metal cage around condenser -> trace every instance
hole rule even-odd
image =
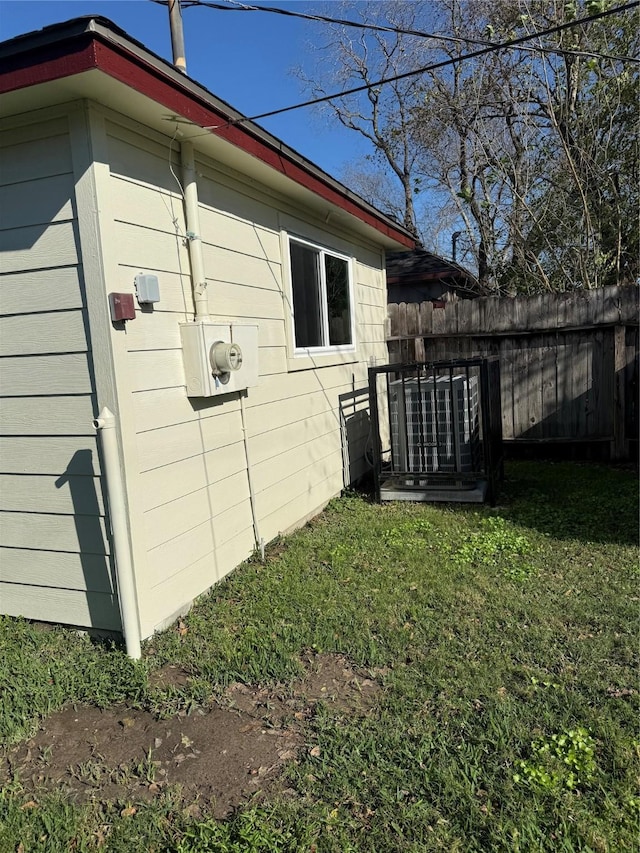
[[[369,368],[369,388],[373,437],[373,457],[376,492],[379,500],[495,502],[503,471],[501,406],[500,401],[500,370],[498,356],[483,358],[382,366]]]

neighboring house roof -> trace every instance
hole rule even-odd
[[[298,153],[176,69],[168,62],[150,51],[110,21],[101,17],[84,17],[54,25],[0,43],[0,93],[2,97],[1,115],[7,116],[83,98],[93,99],[170,135],[178,127],[187,140],[195,129],[194,141],[199,150],[286,195],[295,197],[324,219],[341,220],[388,249],[413,248],[415,241],[407,230],[369,204]]]
[[[474,275],[455,262],[442,258],[423,249],[414,249],[413,251],[387,252],[386,259],[387,281],[389,288],[389,301],[397,302],[404,301],[415,301],[420,294],[428,291],[429,295],[424,298],[438,298],[451,290],[463,297],[472,297],[485,295]]]

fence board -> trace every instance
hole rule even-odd
[[[542,389],[543,385],[542,374],[542,336],[537,336],[528,340],[526,385],[523,391],[527,404],[528,437],[538,440],[542,438],[542,423],[543,419],[542,398]]]
[[[529,341],[524,341],[523,346],[514,350],[513,357],[513,384],[514,434],[527,434],[529,429],[527,384],[528,380],[528,371]]]
[[[551,432],[551,438],[569,438],[571,434],[571,410],[573,397],[571,364],[572,360],[572,343],[570,336],[558,334],[557,339],[557,385],[558,403],[556,411],[557,418]]]
[[[619,460],[625,457],[625,405],[626,353],[626,331],[624,326],[614,326],[614,385],[615,389],[613,411],[613,423],[612,452],[613,458]]]
[[[387,337],[389,338],[394,335],[398,327],[398,321],[397,317],[398,313],[398,305],[395,303],[390,303],[387,307],[388,314],[387,327]]]
[[[420,304],[420,334],[423,336],[432,334],[432,331],[433,303],[429,301],[430,302],[424,302]]]
[[[400,303],[397,307],[397,318],[398,328],[402,330],[400,334],[404,337],[408,337],[407,318],[407,305],[404,303]]]
[[[626,416],[625,435],[637,439],[639,431],[639,370],[640,366],[638,358],[639,334],[639,328],[627,326],[625,339],[626,349],[626,365],[625,388],[627,405],[625,410]]]
[[[456,334],[458,330],[457,319],[457,301],[449,301],[445,303],[444,312],[444,321],[447,328],[455,329]]]
[[[445,310],[443,308],[437,307],[433,309],[432,320],[432,335],[440,335],[449,334],[449,330],[447,327],[445,322],[446,318]]]
[[[546,310],[547,297],[541,294],[529,297],[528,314],[528,328],[538,330],[547,328]]]
[[[558,406],[557,387],[557,350],[554,345],[554,340],[547,335],[544,340],[544,345],[541,349],[542,372],[541,383],[542,425],[541,436],[543,440],[553,436],[553,418]]]
[[[520,298],[490,297],[448,303],[435,309],[431,301],[412,306],[402,304],[389,307],[389,350],[391,360],[437,360],[500,353],[503,432],[505,440],[548,440],[611,441],[612,453],[619,455],[627,451],[629,440],[638,438],[638,288],[614,286],[591,291],[545,294]]]
[[[511,341],[508,339],[501,340],[500,357],[501,379],[502,420],[503,424],[503,439],[508,440],[515,438],[514,425],[514,408],[513,391],[514,383],[513,370],[514,366],[513,361],[513,349]]]
[[[639,287],[625,287],[620,289],[619,307],[620,313],[619,323],[629,325],[638,324],[639,297],[640,291]]]
[[[576,434],[577,438],[589,438],[588,426],[591,415],[591,407],[592,403],[591,396],[591,357],[593,348],[591,342],[592,332],[580,332],[578,339],[578,372],[579,392],[577,396],[577,423]]]
[[[407,303],[406,308],[407,334],[411,337],[418,337],[420,334],[419,304],[415,303]]]
[[[470,332],[472,328],[472,307],[477,304],[476,300],[463,299],[458,302],[458,334],[466,334]],[[422,303],[426,305],[431,303]]]
[[[601,349],[602,353],[600,366],[601,372],[601,383],[599,399],[599,419],[600,427],[599,431],[601,435],[611,435],[613,428],[613,411],[614,389],[611,379],[614,367],[614,336],[612,331],[605,329],[602,333]]]
[[[591,335],[590,344],[590,354],[589,365],[590,369],[588,399],[588,405],[586,421],[586,433],[587,437],[600,432],[600,400],[602,392],[602,341],[601,332],[595,330]]]
[[[473,302],[478,302],[482,301],[484,304],[484,326],[490,331],[497,328],[498,323],[498,319],[500,315],[500,300],[493,296],[487,299],[479,300],[473,300]]]
[[[604,288],[603,299],[603,323],[617,323],[620,319],[620,292],[621,288],[617,286]]]

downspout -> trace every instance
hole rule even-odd
[[[201,241],[198,193],[193,144],[184,140],[181,144],[181,158],[183,171],[184,193],[185,216],[191,266],[191,276],[195,310],[195,322],[205,322],[209,320],[206,276]]]
[[[186,228],[186,235],[188,240],[191,268],[191,279],[195,309],[195,322],[205,322],[209,320],[206,278],[202,249],[197,182],[193,144],[184,140],[181,144],[181,158],[184,188],[183,187]],[[173,63],[177,70],[186,75],[187,70],[186,65],[184,37],[180,0],[169,0],[168,6],[173,58]]]
[[[207,287],[200,229],[199,205],[193,145],[189,142],[181,142],[181,155],[183,171],[185,214],[191,265],[191,274],[195,311],[195,323],[209,322]],[[246,459],[250,502],[256,547],[260,551],[262,562],[264,562],[265,544],[260,534],[249,452],[249,445],[245,418],[244,395],[241,391],[239,397],[244,446]]]
[[[205,269],[202,247],[197,180],[195,165],[194,149],[191,142],[183,141],[181,145],[181,151],[186,231],[188,241],[191,266],[191,279],[195,311],[195,323],[202,323],[210,320],[208,306],[207,287]],[[186,62],[180,0],[168,0],[173,58],[174,65],[181,73],[186,74]],[[244,447],[245,451],[250,502],[256,547],[260,550],[262,562],[265,558],[265,541],[260,535],[249,451],[243,391],[239,397]]]
[[[193,145],[186,141],[181,143],[181,156],[183,171],[185,214],[191,265],[191,278],[195,309],[195,323],[209,322],[207,287],[200,229],[199,204]],[[250,503],[256,547],[260,552],[263,563],[265,558],[265,543],[260,534],[249,452],[249,444],[246,426],[244,399],[244,392],[240,392],[239,398],[243,437],[246,460]]]
[[[113,542],[120,611],[127,654],[134,659],[141,659],[141,643],[137,603],[133,567],[130,548],[124,487],[116,428],[116,420],[114,414],[105,406],[93,422],[93,426],[100,434],[104,462],[108,503]]]

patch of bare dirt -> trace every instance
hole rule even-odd
[[[291,685],[260,689],[240,683],[233,683],[226,691],[223,701],[231,707],[247,713],[257,714],[274,724],[292,716],[297,721],[311,714],[316,704],[321,701],[339,711],[355,713],[363,712],[375,702],[380,692],[380,684],[354,668],[344,656],[336,654],[306,654],[303,659],[306,671],[304,676]]]
[[[149,674],[149,686],[153,688],[181,687],[186,685],[190,678],[190,674],[180,667],[168,664]]]
[[[96,797],[102,800],[151,798],[168,785],[183,785],[185,800],[197,800],[217,817],[223,817],[241,801],[257,791],[272,777],[276,776],[285,761],[294,757],[301,743],[300,735],[293,730],[264,727],[261,720],[215,705],[209,709],[158,721],[150,713],[117,707],[101,710],[91,707],[66,708],[45,720],[36,736],[7,757],[7,764],[23,780],[38,785],[62,787],[80,799]]]
[[[345,713],[362,713],[375,702],[380,690],[379,684],[354,669],[344,657],[337,655],[310,655],[305,658],[306,675],[291,687],[259,688],[237,683],[230,686],[221,699],[211,706],[160,721],[148,712],[116,706],[101,710],[91,706],[68,707],[44,720],[34,738],[0,755],[0,784],[16,774],[26,787],[59,787],[75,799],[130,800],[151,799],[169,785],[182,785],[184,799],[214,817],[223,818],[247,798],[274,787],[285,764],[296,759],[305,742],[304,725],[319,700]],[[153,675],[151,684],[158,687],[182,686],[190,676],[179,668],[165,667]]]
[[[296,685],[296,690],[303,696],[307,703],[314,704],[321,701],[344,712],[364,710],[375,702],[380,692],[380,684],[358,671],[341,655],[326,654],[306,657],[307,675]]]

